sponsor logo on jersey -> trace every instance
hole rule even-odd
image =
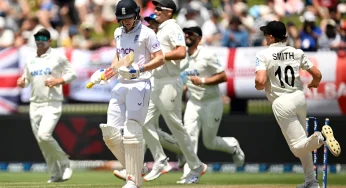
[[[160,47],[160,43],[158,42],[153,44],[152,43],[152,48],[155,49]]]
[[[117,53],[120,54],[125,54],[125,55],[130,53],[131,51],[134,52],[134,49],[130,48],[117,48]]]
[[[136,35],[134,39],[135,44],[138,40],[139,36],[140,35]]]
[[[50,68],[44,68],[46,69],[35,70],[30,73],[32,74],[30,75],[35,76],[50,75],[51,73],[51,72]]]
[[[199,76],[200,75],[198,71],[199,70],[193,69],[195,70],[186,70],[184,71],[184,75],[189,76]]]

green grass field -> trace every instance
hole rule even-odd
[[[208,173],[203,176],[199,184],[193,185],[176,185],[175,183],[182,174],[177,172],[172,172],[157,179],[157,180],[150,182],[145,182],[143,187],[159,187],[163,188],[168,187],[213,188],[231,188],[240,187],[244,188],[257,187],[265,188],[263,187],[279,188],[294,187],[302,182],[303,174],[274,174],[264,173],[260,174],[238,173]],[[48,179],[48,174],[44,173],[33,173],[29,172],[23,173],[15,173],[0,172],[0,187],[23,187],[27,188],[38,187],[76,187],[80,188],[89,187],[121,187],[124,182],[116,178],[109,172],[100,171],[98,172],[92,171],[94,172],[75,172],[72,178],[68,182],[49,184],[45,183]],[[328,188],[337,188],[346,187],[346,174],[328,174]],[[320,175],[320,179],[322,179],[322,175]]]

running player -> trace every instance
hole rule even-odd
[[[285,24],[279,21],[271,21],[266,26],[262,26],[260,29],[264,34],[267,44],[269,47],[257,53],[256,58],[256,73],[255,86],[257,90],[265,90],[267,98],[271,102],[274,115],[293,154],[300,159],[304,170],[304,184],[298,186],[298,188],[319,188],[319,184],[315,177],[311,152],[326,143],[331,153],[335,156],[339,156],[341,151],[339,143],[334,139],[333,132],[326,131],[325,126],[322,129],[322,133],[316,132],[309,137],[306,136],[305,127],[305,122],[307,114],[307,104],[303,90],[302,82],[299,75],[300,69],[306,70],[313,77],[312,81],[308,84],[308,88],[317,88],[322,78],[321,72],[310,62],[302,50],[285,45],[287,37]],[[326,142],[324,137],[327,138]]]

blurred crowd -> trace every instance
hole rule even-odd
[[[280,20],[287,24],[288,31],[288,45],[307,51],[325,51],[346,49],[346,20],[342,20],[346,12],[346,1],[336,0],[255,0],[263,4],[249,5],[250,0],[175,0],[179,10],[176,16],[177,23],[183,28],[197,25],[201,27],[203,32],[202,45],[233,47],[266,46],[263,34],[258,28],[272,20]],[[50,31],[55,47],[77,48],[88,50],[94,50],[104,46],[114,46],[112,36],[105,35],[108,29],[117,24],[115,16],[115,8],[118,0],[0,0],[0,49],[12,46],[19,47],[24,45],[35,46],[33,34],[43,27]],[[154,13],[154,7],[150,0],[138,0],[137,2],[141,7],[142,18]]]

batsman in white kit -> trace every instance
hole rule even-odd
[[[186,50],[184,37],[184,33],[173,18],[173,14],[176,12],[177,8],[173,0],[154,0],[156,19],[160,24],[157,35],[161,45],[165,60],[165,64],[157,69],[153,71],[153,87],[147,116],[145,122],[143,132],[145,140],[154,158],[155,162],[152,171],[144,177],[144,180],[149,181],[153,180],[172,169],[168,162],[168,159],[164,152],[159,139],[156,124],[160,115],[162,115],[168,127],[172,133],[175,139],[178,143],[182,152],[185,157],[190,169],[192,169],[190,173],[177,183],[182,184],[187,184],[198,183],[201,176],[207,171],[207,166],[201,162],[194,151],[190,137],[182,123],[182,103],[183,83],[180,77],[180,61],[186,57]]]
[[[51,41],[49,31],[45,29],[41,29],[34,35],[37,48],[37,55],[33,58],[28,60],[25,65],[22,77],[17,80],[17,86],[24,88],[31,84],[30,111],[30,119],[33,132],[46,162],[48,171],[50,175],[48,183],[65,181],[71,178],[72,172],[67,154],[62,149],[52,135],[55,127],[61,115],[63,98],[62,85],[70,82],[76,78],[76,73],[65,56],[60,54],[54,49],[50,48]]]
[[[118,72],[118,84],[112,89],[112,96],[109,104],[107,116],[107,124],[100,125],[105,143],[114,155],[127,171],[126,183],[122,188],[134,188],[141,187],[143,183],[142,173],[141,172],[144,160],[143,139],[142,127],[144,123],[148,110],[149,100],[151,92],[151,85],[150,78],[152,75],[150,71],[164,64],[160,44],[153,30],[141,24],[139,13],[141,8],[132,0],[122,0],[117,4],[116,11],[116,17],[121,27],[117,28],[114,33],[114,38],[116,43],[117,53],[113,60],[111,67],[104,71],[96,71],[91,78],[91,82],[97,84],[101,82],[103,77],[102,74],[107,74],[107,72]],[[117,69],[117,62],[131,52],[134,52],[134,61],[132,65],[128,66],[123,66]]]
[[[181,69],[184,70],[184,75],[188,78],[186,83],[187,89],[190,95],[186,107],[184,117],[184,124],[191,138],[195,153],[197,153],[199,136],[202,130],[202,139],[204,144],[207,149],[222,151],[231,154],[235,163],[239,167],[244,165],[245,156],[239,144],[238,140],[233,137],[221,137],[217,136],[218,129],[223,115],[223,104],[222,102],[218,84],[226,81],[227,79],[225,72],[216,55],[204,47],[199,45],[202,38],[202,31],[200,27],[196,26],[194,27],[184,28],[185,38],[187,48],[187,56],[181,63]],[[190,170],[187,164],[184,167],[184,177]]]
[[[286,45],[286,28],[283,22],[276,21],[271,21],[266,26],[262,26],[260,29],[265,35],[266,41],[269,46],[268,48],[256,54],[256,73],[255,86],[257,90],[265,90],[267,98],[271,102],[274,115],[279,125],[289,147],[293,154],[300,159],[304,170],[304,183],[296,187],[299,188],[320,188],[314,173],[314,169],[311,152],[326,143],[331,153],[335,156],[339,156],[341,151],[340,145],[334,137],[332,130],[328,131],[322,127],[322,132],[316,132],[308,138],[306,135],[305,122],[307,114],[307,104],[303,90],[303,85],[299,75],[300,69],[306,70],[313,77],[312,81],[308,84],[307,88],[317,88],[322,78],[321,72],[310,62],[302,50],[291,47]]]

